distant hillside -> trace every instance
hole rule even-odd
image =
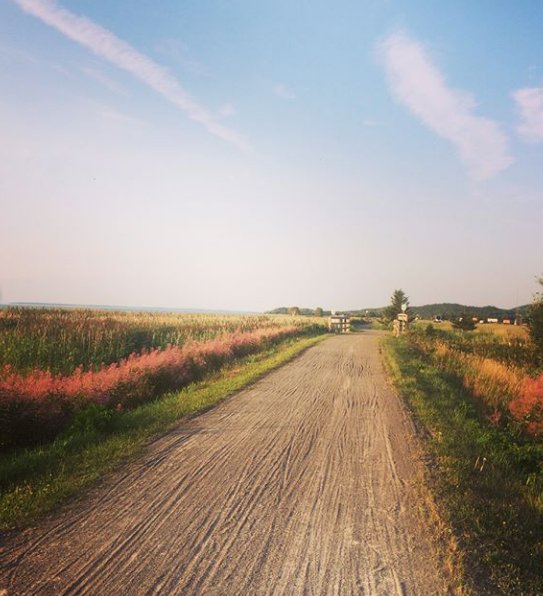
[[[472,306],[455,303],[439,303],[430,305],[414,306],[410,306],[409,311],[413,316],[417,315],[424,319],[431,319],[438,315],[445,319],[451,319],[457,317],[462,314],[469,314],[477,317],[481,319],[494,318],[502,319],[507,318],[514,318],[516,314],[526,317],[529,305],[524,305],[510,309],[505,309],[491,305],[483,306]],[[354,309],[340,311],[354,316],[360,316],[381,317],[386,307],[379,307],[377,308]],[[288,314],[288,307],[281,307],[266,312],[269,314]],[[301,315],[313,315],[313,309],[306,308],[300,308]],[[329,315],[331,311],[324,311],[324,315]]]
[[[291,307],[279,307],[272,310],[264,312],[266,314],[288,314],[289,308]],[[305,308],[300,308],[300,314],[306,316],[312,316],[314,313],[314,309],[303,307]],[[323,310],[323,316],[329,316],[331,313],[331,311]]]
[[[464,313],[479,317],[480,319],[495,318],[501,319],[506,318],[513,318],[518,314],[525,316],[527,305],[511,309],[505,309],[490,305],[480,307],[451,303],[438,303],[440,304],[426,305],[412,308],[412,312],[425,319],[432,318],[437,315],[441,315],[443,318],[448,319],[456,317]]]
[[[472,306],[455,303],[438,303],[429,305],[415,306],[410,306],[409,309],[412,315],[418,315],[424,319],[431,319],[438,315],[446,319],[454,318],[464,313],[479,317],[480,319],[493,318],[503,319],[504,318],[513,318],[517,314],[522,316],[526,316],[529,305],[524,305],[510,309],[505,309],[491,305],[483,306]],[[376,316],[380,316],[386,307],[369,309],[363,309],[356,311],[350,311],[354,314],[358,314],[363,315],[367,312]]]

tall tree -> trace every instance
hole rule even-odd
[[[538,349],[539,352],[543,353],[543,293],[538,292],[535,296],[533,302],[530,306],[528,314],[528,324],[532,340]],[[539,283],[543,286],[543,278],[539,278]]]
[[[385,309],[384,314],[385,319],[389,321],[396,319],[397,315],[402,312],[402,305],[406,305],[405,306],[406,313],[409,303],[408,297],[402,289],[395,289],[391,297],[391,301],[389,306]]]
[[[322,317],[323,315],[323,309],[320,307],[316,307],[314,311],[314,316],[318,317]]]
[[[288,308],[288,313],[289,315],[298,316],[300,315],[300,308],[296,306],[294,306]]]

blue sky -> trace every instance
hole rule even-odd
[[[403,287],[414,304],[448,301],[509,307],[530,301],[543,270],[543,3],[393,1],[337,2],[172,1],[6,0],[0,8],[0,300],[261,310],[281,305],[353,308],[386,304],[394,288]]]

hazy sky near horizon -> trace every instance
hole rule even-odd
[[[543,268],[543,2],[392,0],[340,1],[169,0],[6,0],[0,4],[0,302],[22,301],[260,310],[286,305],[356,308],[387,304],[394,288],[403,288],[414,305],[444,301],[510,307],[530,302]]]

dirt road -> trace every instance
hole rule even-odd
[[[7,539],[0,554],[0,593],[17,594],[254,594],[443,594],[446,590],[426,521],[425,506],[414,487],[420,468],[412,427],[400,403],[386,383],[378,349],[378,333],[369,331],[354,335],[332,337],[209,412],[187,422],[149,447],[142,459],[32,530]]]

